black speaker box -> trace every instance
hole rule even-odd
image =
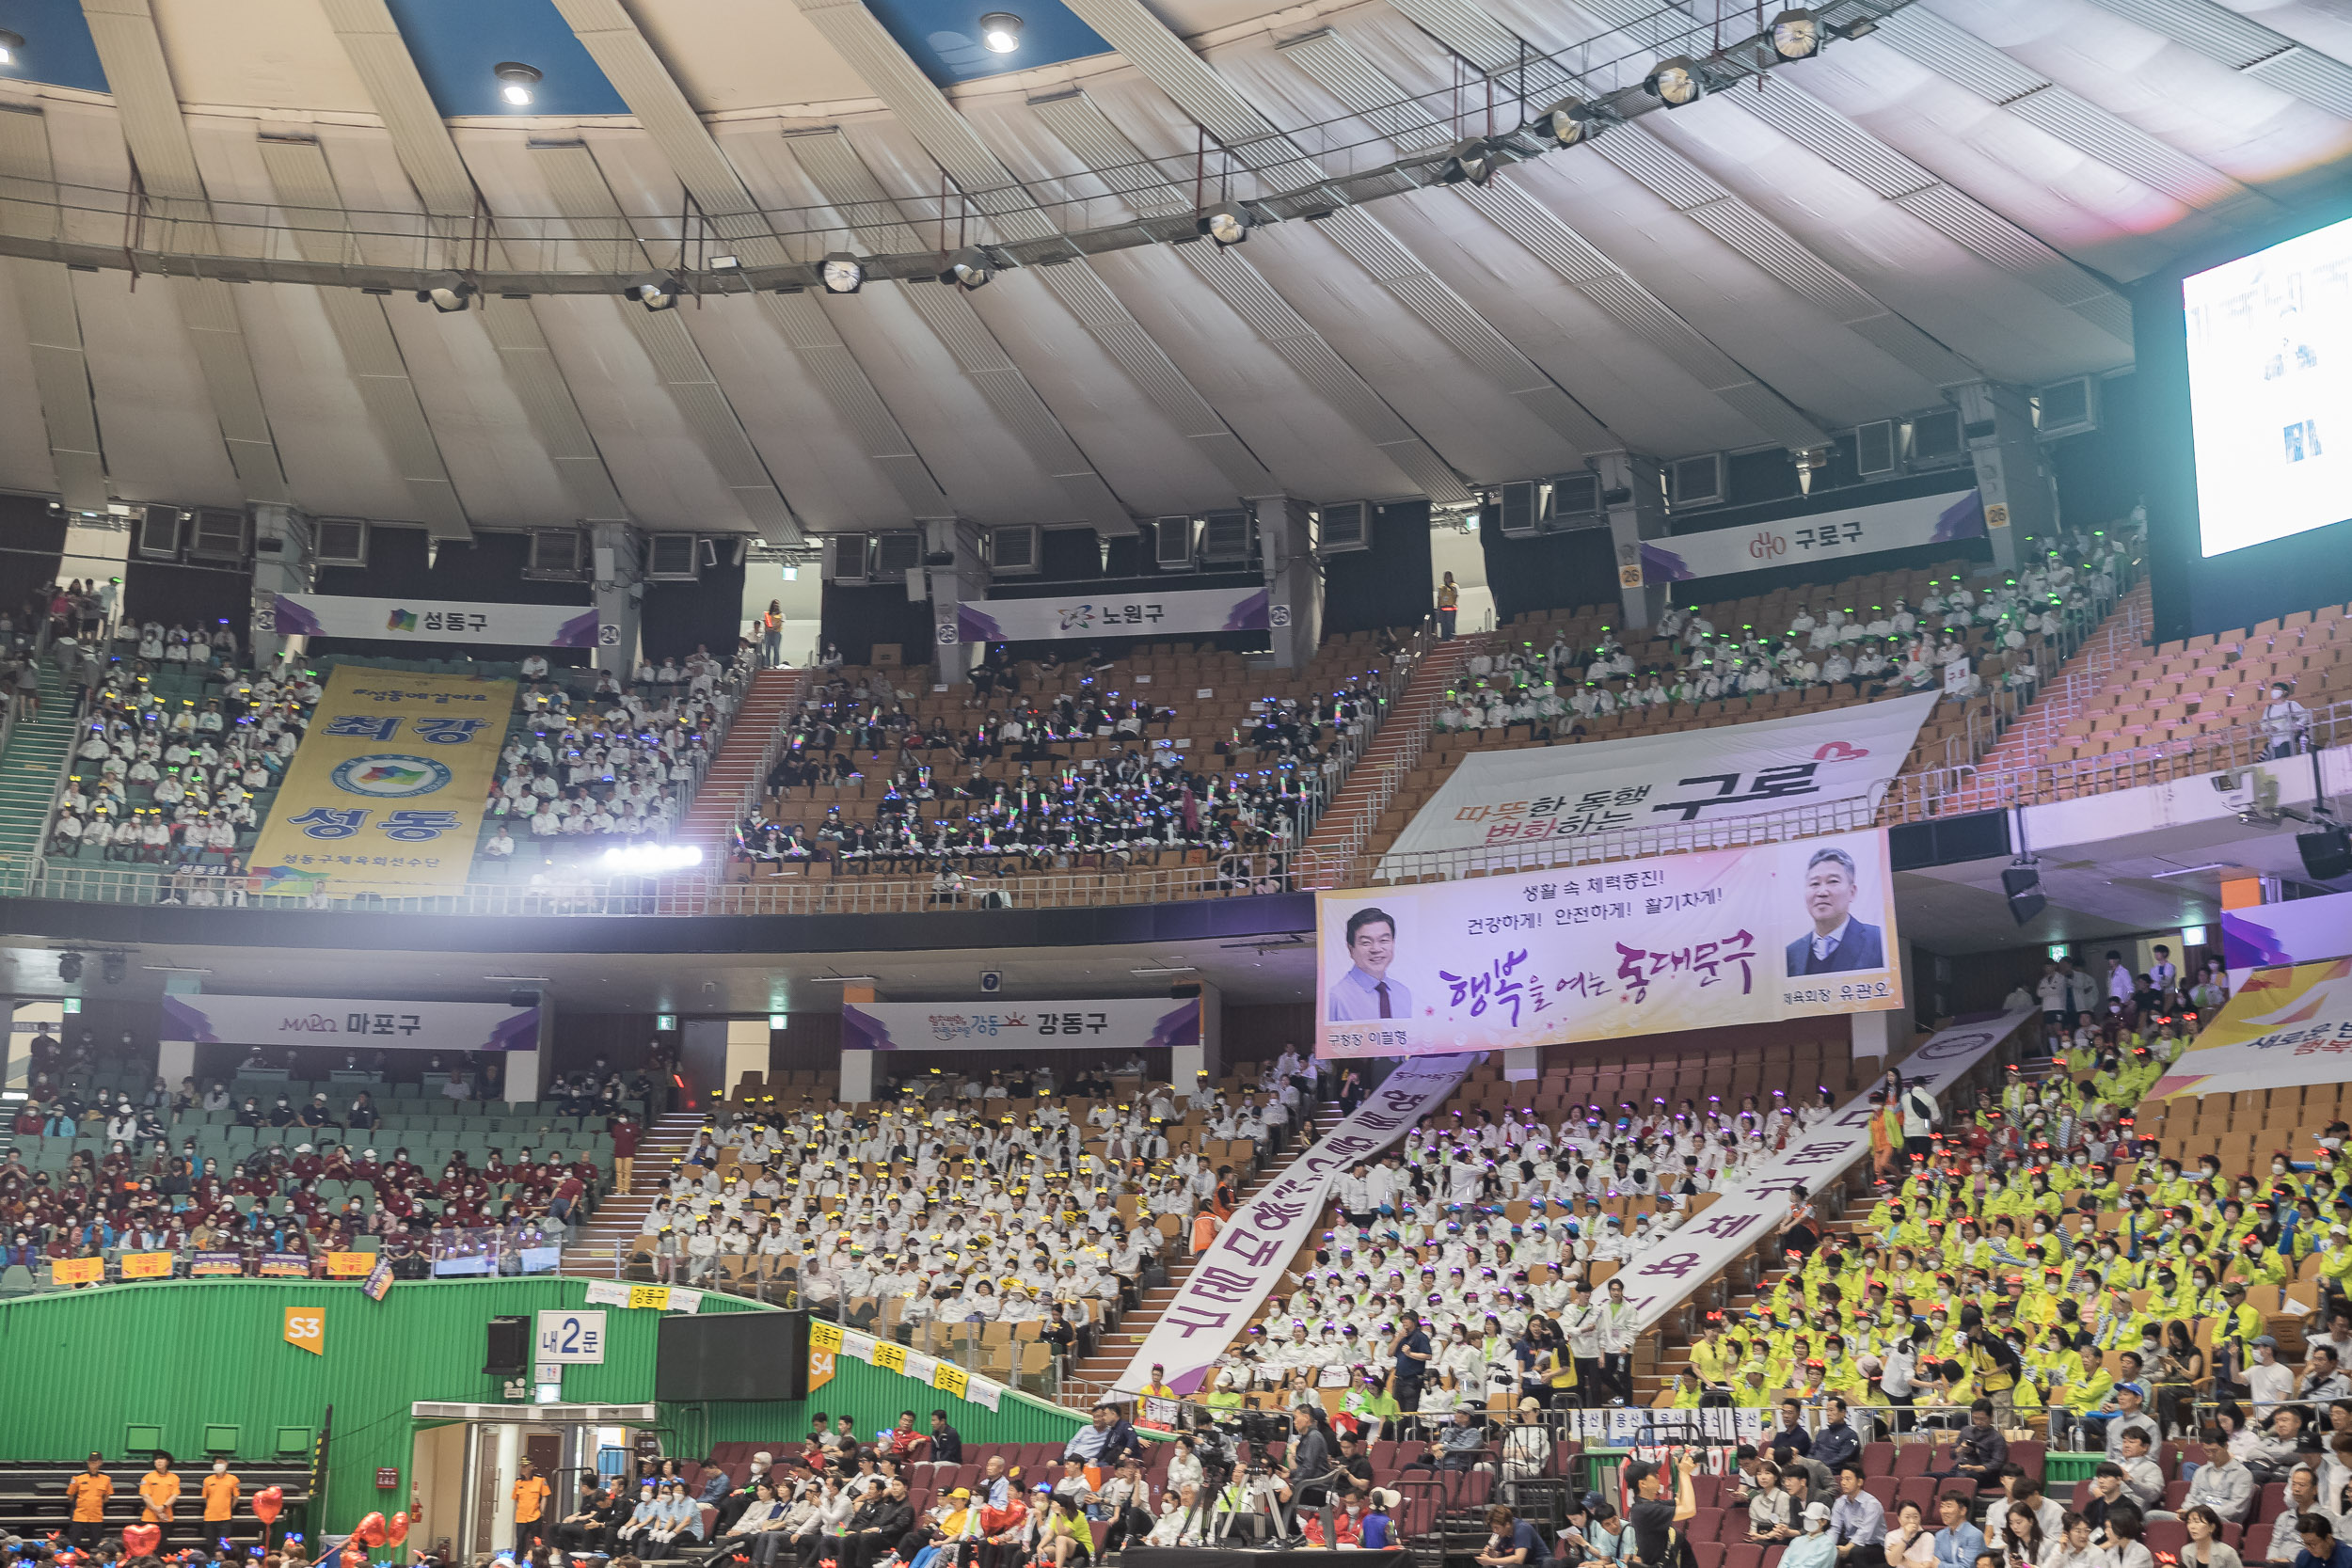
[[[2296,844],[2307,872],[2316,879],[2331,880],[2352,875],[2352,835],[2339,827],[2297,834]]]
[[[489,1319],[486,1325],[485,1374],[505,1377],[520,1376],[529,1370],[529,1319],[521,1316],[501,1316]]]
[[[655,1399],[661,1402],[783,1402],[805,1400],[807,1389],[809,1314],[803,1309],[780,1312],[728,1312],[662,1317],[658,1332]]]

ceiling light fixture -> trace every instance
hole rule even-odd
[[[681,287],[677,278],[673,275],[645,274],[631,279],[623,291],[623,297],[643,305],[649,311],[660,311],[674,309]]]
[[[983,247],[973,245],[960,248],[949,257],[946,269],[940,275],[940,282],[958,284],[967,291],[976,290],[987,284],[995,274],[997,268],[994,261]]]
[[[996,11],[984,14],[979,20],[982,44],[991,52],[1001,55],[1012,54],[1019,49],[1024,24],[1020,17],[1009,12]]]
[[[1530,127],[1563,148],[1578,145],[1597,132],[1597,114],[1581,98],[1572,96],[1562,100],[1543,111]]]
[[[494,76],[501,82],[500,96],[507,104],[519,107],[531,105],[534,100],[534,88],[542,80],[542,71],[529,65],[520,62],[507,61],[494,66]]]
[[[1224,247],[1246,242],[1254,220],[1240,203],[1225,201],[1201,211],[1197,221],[1197,230]]]
[[[420,303],[430,303],[438,311],[444,313],[461,312],[469,309],[471,300],[479,292],[477,285],[457,272],[450,271],[434,275],[426,287],[418,291],[415,297]]]
[[[1456,142],[1450,150],[1439,171],[1440,182],[1451,185],[1465,182],[1484,186],[1505,161],[1497,143],[1489,138],[1469,137]]]
[[[23,36],[11,30],[0,29],[0,67],[13,66],[19,62],[19,56],[24,46]]]
[[[816,983],[862,984],[879,984],[878,976],[870,975],[821,975],[813,977]]]
[[[863,259],[845,250],[826,254],[819,265],[819,278],[827,293],[851,295],[858,293],[867,275]]]
[[[1810,57],[1819,53],[1822,40],[1822,28],[1814,11],[1800,8],[1784,10],[1772,21],[1770,35],[1772,51],[1781,60],[1795,60]]]
[[[733,254],[723,254],[708,258],[707,265],[711,272],[739,272],[741,264],[739,257]]]
[[[1170,975],[1197,972],[1197,966],[1187,964],[1152,967],[1142,967],[1130,970],[1131,974],[1139,976]]]
[[[1706,83],[1698,68],[1689,56],[1677,55],[1661,60],[1643,83],[1644,90],[1659,100],[1670,109],[1686,105],[1699,99],[1706,90]]]

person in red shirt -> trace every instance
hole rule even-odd
[[[633,1162],[643,1132],[636,1120],[624,1112],[608,1121],[608,1131],[612,1144],[614,1159],[614,1192],[625,1196],[633,1190]]]
[[[548,1212],[550,1218],[567,1225],[573,1223],[577,1207],[586,1191],[585,1184],[575,1175],[567,1172],[556,1186],[548,1203]]]

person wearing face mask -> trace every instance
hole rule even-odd
[[[230,1549],[228,1539],[241,1491],[241,1480],[230,1470],[229,1463],[224,1459],[215,1459],[200,1484],[203,1540],[209,1548],[225,1553]]]

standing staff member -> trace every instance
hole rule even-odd
[[[216,1459],[209,1475],[199,1483],[203,1505],[204,1539],[208,1548],[226,1553],[228,1547],[227,1538],[241,1489],[240,1478],[230,1472],[227,1460]]]
[[[1438,612],[1440,640],[1450,640],[1454,637],[1459,605],[1459,591],[1453,573],[1446,572],[1438,592]]]
[[[1407,1311],[1404,1317],[1403,1329],[1391,1348],[1394,1364],[1394,1398],[1401,1415],[1418,1412],[1422,1393],[1422,1384],[1432,1358],[1432,1346],[1422,1320],[1417,1312]]]
[[[155,1555],[161,1556],[172,1523],[175,1506],[182,1491],[180,1479],[171,1468],[171,1459],[167,1453],[158,1450],[154,1456],[151,1469],[140,1479],[138,1489],[145,1505],[142,1515],[144,1522],[155,1524],[160,1530]]]
[[[70,1544],[78,1550],[87,1552],[95,1548],[103,1531],[103,1510],[114,1490],[113,1481],[102,1470],[102,1455],[95,1451],[87,1455],[85,1472],[71,1479],[65,1489],[71,1507]]]
[[[527,1560],[531,1547],[540,1539],[543,1510],[551,1493],[546,1480],[537,1476],[530,1459],[520,1461],[518,1477],[511,1490],[514,1502],[516,1533],[514,1555],[518,1562]]]

